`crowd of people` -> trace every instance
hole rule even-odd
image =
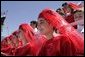
[[[1,55],[4,56],[84,56],[84,7],[83,3],[81,3],[77,5],[77,4],[65,2],[65,3],[62,4],[62,7],[57,9],[56,11],[52,9],[47,8],[43,10],[39,13],[37,21],[34,21],[34,20],[29,23],[31,24],[24,23],[19,25],[18,29],[15,30],[17,31],[15,31],[10,35],[5,37],[1,42]]]

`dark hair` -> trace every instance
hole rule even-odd
[[[61,10],[61,8],[59,8],[55,11]]]
[[[62,4],[62,7],[66,6],[67,5],[68,5],[66,2]]]
[[[55,11],[57,12],[61,15],[63,15],[65,14],[58,11],[60,10],[61,12],[61,8],[59,8]]]
[[[81,10],[77,10],[72,13],[74,14],[78,12],[83,12]]]
[[[71,10],[71,14],[73,14],[74,9],[73,8],[69,6],[68,3],[67,4],[66,2],[62,4],[62,7],[67,6],[68,5],[68,6]]]
[[[31,21],[30,24],[35,24],[37,28],[37,21]]]

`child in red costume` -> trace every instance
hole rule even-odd
[[[63,16],[61,16],[56,12],[50,9],[45,9],[39,14],[38,21],[38,27],[42,34],[46,35],[47,39],[48,39],[41,49],[38,55],[41,56],[79,56],[84,55],[84,43],[83,36],[74,29],[69,23],[65,21],[66,20],[61,17]],[[52,29],[54,27],[59,30],[60,34],[61,32],[60,36],[53,37],[52,32],[53,32]]]
[[[21,24],[19,27],[19,34],[23,44],[24,45],[16,49],[15,55],[18,56],[36,56],[38,52],[38,51],[42,45],[45,40],[44,36],[43,38],[41,38],[37,39],[35,35],[31,26],[27,24]]]

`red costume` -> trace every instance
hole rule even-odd
[[[47,21],[53,26],[57,29],[59,30],[59,31],[62,35],[58,37],[58,36],[54,38],[47,41],[44,45],[44,47],[42,47],[39,54],[37,55],[44,56],[42,55],[49,56],[57,56],[55,55],[60,56],[74,56],[72,55],[76,56],[80,55],[84,55],[84,43],[83,36],[74,29],[70,24],[65,21],[65,18],[64,20],[62,16],[61,16],[56,12],[50,9],[46,9],[44,10],[40,13],[38,18],[43,18]]]
[[[74,14],[71,14],[67,16],[66,15],[65,20],[69,23],[75,22],[74,18]],[[72,27],[76,28],[74,29],[77,29],[77,25],[76,25]]]
[[[21,30],[22,28],[24,32],[25,31],[24,33],[28,42],[25,46],[20,47],[16,49],[15,55],[18,56],[36,56],[38,52],[39,49],[42,45],[45,40],[44,41],[45,38],[44,37],[39,39],[37,39],[33,32],[33,30],[31,26],[27,24],[21,24],[20,26]],[[40,41],[42,42],[39,42]]]
[[[5,38],[5,39],[2,40],[1,45],[1,52],[2,52],[8,55],[9,57],[9,55],[13,55],[12,50],[14,50],[13,45],[14,45],[12,41],[13,37],[12,39],[12,35],[10,35],[10,36]],[[11,43],[8,43],[8,41],[11,41]],[[5,56],[5,55],[4,54],[4,56]]]
[[[18,39],[19,43],[17,44],[20,44],[16,47],[16,43],[13,41],[15,41],[13,35],[17,34],[19,32],[16,31],[12,33],[14,34],[12,35],[11,35],[2,40],[1,45],[1,52],[2,52],[8,55],[8,56],[12,55],[10,56],[14,55],[14,52],[15,48],[17,48],[21,46],[22,46],[22,42]],[[9,43],[8,44],[8,42],[9,42]],[[5,56],[5,55],[4,54],[4,56]]]

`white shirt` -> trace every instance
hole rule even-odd
[[[84,27],[81,32],[82,33],[84,33]]]
[[[81,32],[83,28],[84,31],[84,25],[80,24],[76,25],[79,27],[77,28],[78,32],[82,33]]]

